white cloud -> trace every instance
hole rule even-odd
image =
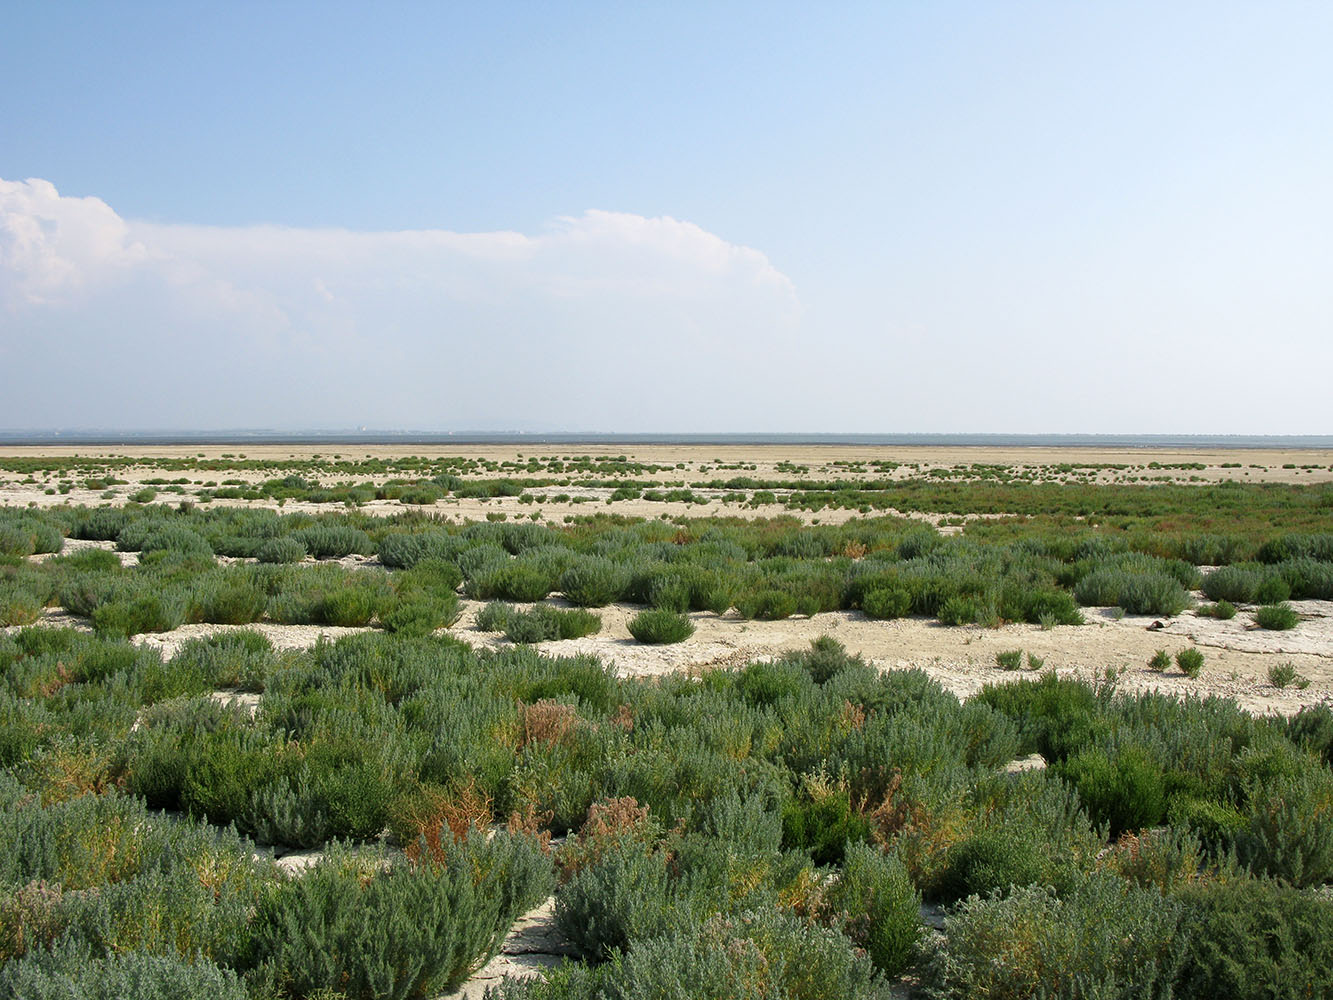
[[[431,230],[359,233],[344,230],[174,225],[125,220],[100,199],[64,197],[48,181],[0,182],[0,361],[60,375],[62,394],[28,384],[0,404],[0,426],[310,426],[521,427],[608,429],[699,429],[760,424],[751,413],[765,387],[747,376],[771,369],[799,331],[799,306],[792,283],[759,251],[730,243],[690,222],[595,210],[557,219],[538,234]]]

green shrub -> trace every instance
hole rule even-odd
[[[1008,895],[968,899],[946,919],[944,943],[931,955],[924,977],[934,996],[954,998],[988,997],[992,1000],[1023,1000],[1034,997],[1069,998],[1097,997],[1112,1000],[1169,999],[1181,962],[1180,905],[1154,888],[1139,888],[1112,874],[1093,875],[1063,897],[1044,885],[1019,888]]]
[[[756,592],[740,594],[736,599],[736,609],[744,619],[777,620],[786,619],[797,612],[797,602],[795,597],[784,591],[773,589],[767,589]]]
[[[1021,669],[1023,661],[1023,652],[1021,649],[998,652],[995,657],[997,665],[1001,668],[1007,670],[1016,670]]]
[[[912,602],[911,592],[905,587],[883,587],[869,591],[861,600],[861,607],[867,617],[878,619],[892,619],[904,617],[910,613]]]
[[[1202,605],[1196,609],[1196,614],[1202,617],[1208,617],[1220,620],[1230,620],[1235,617],[1236,607],[1227,600],[1220,600],[1214,605]]]
[[[480,631],[495,632],[504,632],[512,616],[517,613],[517,609],[505,602],[496,601],[486,604],[478,613],[476,619],[476,626]]]
[[[694,626],[686,616],[663,609],[642,611],[628,622],[628,628],[632,636],[640,642],[651,644],[668,644],[683,641],[693,634]]]
[[[1259,607],[1255,613],[1255,620],[1260,628],[1272,630],[1289,630],[1296,627],[1300,620],[1298,613],[1286,602]]]
[[[1162,672],[1169,668],[1172,661],[1169,653],[1164,649],[1158,649],[1149,660],[1148,664],[1151,669],[1157,672]]]
[[[687,995],[692,1000],[822,1000],[829,997],[863,1000],[884,997],[887,988],[866,955],[858,953],[841,933],[814,926],[795,916],[771,909],[754,909],[732,916],[717,916],[701,924],[683,924],[665,936],[637,941],[607,976],[610,995],[655,1000],[670,1000]]]
[[[1248,791],[1247,826],[1235,838],[1236,853],[1240,861],[1259,873],[1281,878],[1298,887],[1316,885],[1333,879],[1333,827],[1326,818],[1333,815],[1333,773],[1324,768],[1305,768],[1293,774],[1275,776],[1259,782]]]
[[[375,550],[367,533],[355,528],[320,521],[292,533],[290,537],[303,545],[307,553],[317,559],[343,558],[354,553],[369,554]]]
[[[859,947],[864,948],[877,969],[890,977],[897,976],[913,963],[922,930],[919,898],[903,862],[897,857],[861,843],[849,844],[842,870],[828,897],[828,903],[838,915],[837,925]]]
[[[1220,603],[1224,600],[1230,603],[1250,603],[1254,600],[1255,592],[1266,573],[1254,566],[1233,565],[1219,567],[1208,574],[1202,581],[1202,590],[1209,599]]]
[[[434,995],[453,990],[496,952],[515,918],[547,895],[555,882],[551,867],[533,840],[500,834],[489,840],[477,835],[440,848],[440,858],[423,857],[413,863],[331,849],[323,860],[261,901],[252,925],[249,961],[294,997],[305,997],[324,989],[352,998],[404,998]]]
[[[1321,758],[1325,765],[1333,765],[1333,710],[1325,704],[1304,707],[1288,720],[1287,735],[1296,744]]]
[[[559,582],[559,588],[567,600],[582,607],[600,607],[621,600],[629,584],[629,573],[624,567],[605,558],[588,558],[576,562],[563,573]]]
[[[1262,997],[1280,1000],[1333,996],[1333,902],[1276,882],[1260,879],[1244,878],[1185,887],[1179,897],[1184,909],[1182,932],[1184,966],[1177,979],[1175,995],[1183,1000],[1209,1000],[1220,997]]]
[[[424,559],[439,559],[452,562],[462,548],[459,538],[443,531],[429,531],[420,533],[408,533],[398,532],[387,534],[380,540],[377,551],[381,563],[390,568],[411,568]]]
[[[279,564],[300,562],[307,556],[307,550],[305,544],[298,538],[291,536],[281,536],[265,540],[257,549],[255,555],[259,562],[270,564]]]
[[[1187,591],[1176,578],[1165,572],[1136,572],[1111,568],[1095,570],[1082,578],[1075,587],[1074,596],[1083,606],[1118,606],[1133,614],[1173,616],[1190,606],[1191,600]]]
[[[194,590],[188,617],[192,620],[211,623],[238,625],[248,624],[264,617],[268,601],[268,595],[260,586],[248,579],[229,574],[201,580]]]
[[[970,896],[1042,882],[1048,870],[1046,847],[1030,830],[1021,829],[987,828],[965,836],[949,847],[946,857],[946,865],[939,882],[937,894],[942,901],[956,901]]]
[[[542,603],[525,612],[514,610],[508,613],[503,628],[506,638],[515,643],[534,643],[551,640],[579,638],[600,631],[602,622],[600,616],[584,609],[558,609]]]
[[[388,631],[409,636],[425,636],[455,623],[461,614],[460,603],[456,595],[448,593],[447,597],[420,595],[402,600],[379,616],[381,624]]]
[[[1056,773],[1072,784],[1096,825],[1109,825],[1112,837],[1118,837],[1122,832],[1136,831],[1155,826],[1164,819],[1167,804],[1163,770],[1153,757],[1141,748],[1127,745],[1111,755],[1099,747],[1086,748],[1056,767]]]
[[[28,1000],[122,1000],[131,996],[137,1000],[247,1000],[247,990],[233,971],[224,969],[205,959],[154,954],[139,951],[111,952],[104,957],[96,957],[77,945],[68,944],[51,951],[36,950],[0,969],[0,997]]]
[[[782,814],[782,846],[786,849],[798,849],[808,851],[817,865],[841,864],[849,845],[870,839],[870,822],[852,808],[849,789],[829,789],[825,794],[814,796],[804,794],[793,797],[784,804]]]
[[[1196,648],[1190,647],[1178,651],[1175,655],[1175,662],[1183,674],[1190,678],[1197,678],[1201,671],[1204,660],[1203,654]]]
[[[1293,683],[1297,683],[1298,687],[1303,687],[1308,684],[1308,680],[1298,673],[1293,663],[1289,661],[1270,667],[1267,675],[1270,684],[1277,688],[1282,689]]]

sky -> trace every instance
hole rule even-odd
[[[8,6],[0,48],[0,429],[557,431],[650,432],[1333,434],[1333,3],[733,3],[48,3]]]

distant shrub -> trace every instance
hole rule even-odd
[[[1175,662],[1185,676],[1191,678],[1197,678],[1201,672],[1204,659],[1203,654],[1196,648],[1190,647],[1178,651],[1175,655]]]
[[[1304,680],[1296,670],[1294,664],[1288,661],[1283,663],[1274,665],[1269,668],[1267,676],[1270,684],[1277,688],[1282,689],[1299,680]]]
[[[911,592],[905,587],[883,587],[869,591],[862,599],[861,606],[863,611],[868,617],[876,619],[892,619],[904,617],[910,613],[912,602]]]
[[[640,642],[651,644],[669,644],[686,640],[694,631],[694,625],[686,616],[663,609],[642,611],[629,621],[628,626],[631,635]]]
[[[1202,582],[1202,590],[1209,599],[1217,602],[1226,601],[1233,604],[1253,602],[1260,584],[1268,574],[1262,569],[1249,565],[1232,565],[1220,567],[1206,575]]]
[[[375,550],[368,535],[361,530],[341,525],[331,524],[321,521],[292,533],[290,537],[303,544],[308,554],[318,559],[342,558],[354,553],[369,554]]]
[[[392,568],[410,568],[424,559],[436,559],[451,560],[456,557],[461,547],[457,537],[443,531],[432,531],[419,533],[394,532],[386,535],[381,539],[377,550],[380,561],[386,566]]]
[[[775,589],[767,589],[752,593],[742,594],[736,598],[736,609],[743,618],[765,620],[781,620],[789,617],[797,612],[797,600],[791,594]]]
[[[1219,620],[1230,620],[1235,617],[1236,607],[1228,601],[1222,600],[1215,604],[1198,606],[1195,613],[1201,617],[1208,617]]]
[[[1020,648],[1015,650],[1003,651],[997,653],[995,657],[997,665],[1004,670],[1016,670],[1021,669],[1023,661],[1023,652]]]
[[[849,790],[845,788],[831,788],[818,795],[804,794],[793,797],[784,804],[782,815],[782,847],[808,851],[817,865],[830,865],[842,863],[847,846],[867,840],[870,835],[870,822],[852,808]]]
[[[195,621],[234,625],[247,624],[258,620],[264,616],[269,596],[262,588],[249,579],[231,575],[205,578],[199,582],[191,596],[190,618]]]
[[[518,611],[510,603],[495,601],[485,605],[478,613],[476,619],[477,630],[491,632],[504,632],[511,618]]]
[[[938,609],[937,617],[942,624],[954,626],[986,622],[994,615],[994,611],[982,597],[955,595],[945,599]]]
[[[624,567],[605,558],[590,558],[580,560],[564,571],[559,582],[559,589],[570,602],[583,607],[600,607],[620,600],[629,584],[629,573]]]
[[[1285,601],[1291,597],[1291,588],[1285,579],[1280,575],[1271,575],[1262,579],[1255,589],[1253,600],[1257,603],[1264,604],[1277,604]]]
[[[956,901],[972,895],[1007,889],[1011,886],[1023,886],[1041,882],[1047,872],[1046,846],[1027,830],[987,828],[963,837],[948,848],[946,866],[938,885],[938,896],[945,901]]]
[[[1319,756],[1327,766],[1333,763],[1333,710],[1325,704],[1304,707],[1287,721],[1287,735],[1295,743],[1310,752]]]
[[[551,640],[579,638],[600,631],[602,622],[600,616],[584,609],[560,609],[544,604],[538,604],[528,611],[510,611],[503,628],[506,638],[515,643],[534,643]]]
[[[1158,649],[1149,660],[1148,664],[1151,669],[1157,672],[1162,672],[1170,667],[1172,660],[1170,654],[1164,649]]]
[[[1289,630],[1299,625],[1300,615],[1286,602],[1259,607],[1255,613],[1255,620],[1260,628],[1271,630]]]
[[[441,595],[415,595],[402,600],[379,615],[380,622],[387,631],[409,636],[425,636],[456,622],[460,614],[460,602],[455,594]]]
[[[1176,578],[1165,572],[1136,572],[1109,568],[1095,570],[1083,577],[1075,587],[1074,595],[1080,604],[1087,606],[1118,606],[1131,614],[1176,615],[1190,605],[1191,601],[1188,593]]]
[[[260,563],[278,564],[298,562],[305,558],[307,552],[305,544],[297,538],[292,536],[281,536],[268,539],[261,544],[256,551],[256,557]]]

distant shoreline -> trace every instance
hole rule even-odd
[[[793,433],[789,434],[723,433],[718,434],[509,432],[404,433],[380,432],[277,432],[236,430],[217,432],[6,432],[0,431],[0,445],[15,447],[249,445],[357,445],[361,446],[574,445],[678,446],[699,445],[748,446],[776,445],[803,446],[981,447],[1020,448],[1271,450],[1276,449],[1333,449],[1333,435],[1171,435],[950,433],[854,434]]]

